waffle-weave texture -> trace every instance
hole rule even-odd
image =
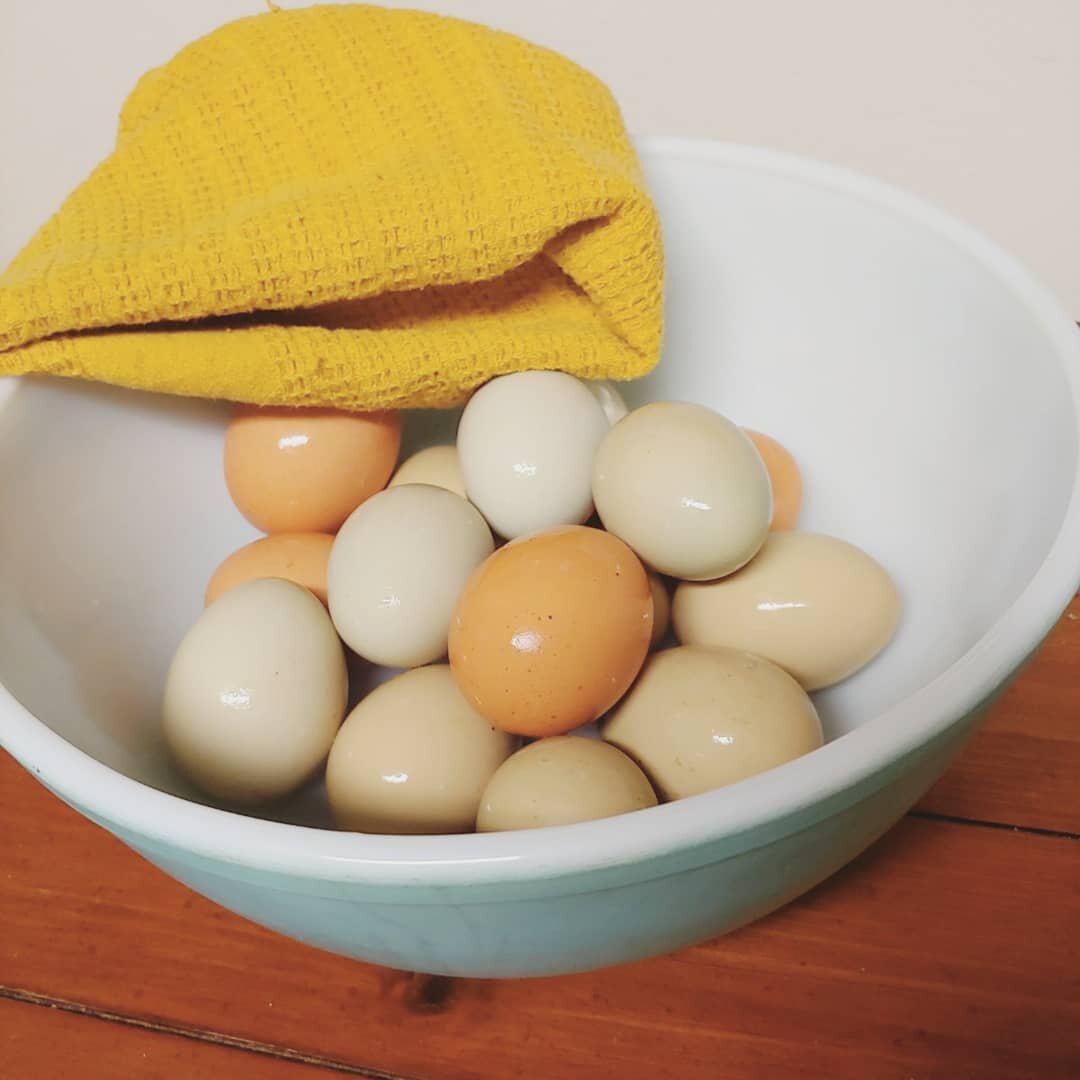
[[[662,251],[658,220],[616,104],[604,84],[563,57],[510,35],[451,18],[365,5],[333,5],[271,12],[226,24],[143,76],[122,108],[115,148],[0,276],[0,374],[48,373],[172,393],[267,404],[360,408],[451,405],[494,375],[530,368],[561,369],[584,377],[631,378],[648,372],[658,358],[662,324]]]

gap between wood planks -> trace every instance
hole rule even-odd
[[[913,809],[906,815],[917,819],[937,821],[958,825],[1034,835],[1071,841],[1080,840],[1080,834],[1062,830],[1032,826],[1017,825],[1002,821],[973,818],[959,815],[951,815],[927,810]]]

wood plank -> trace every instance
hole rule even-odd
[[[196,1077],[202,1080],[329,1080],[347,1073],[168,1033],[104,1020],[55,1008],[0,998],[0,1076],[14,1080],[56,1080],[70,1076],[86,1080],[183,1080]]]
[[[1080,778],[1080,599],[1075,599],[1031,665],[992,710],[965,751],[921,803],[921,808],[935,813],[1080,834],[1080,798],[1076,797]]]
[[[323,954],[264,931],[187,892],[79,818],[6,760],[0,766],[0,911],[0,984],[68,998],[119,1013],[271,1044],[319,1058],[434,1080],[501,1077],[746,1078],[801,1076],[876,1078],[1033,1077],[1050,1080],[1080,1076],[1080,842],[909,818],[869,854],[815,892],[768,920],[716,942],[628,968],[574,977],[520,982],[455,982],[390,972]]]

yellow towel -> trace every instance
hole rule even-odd
[[[260,403],[360,408],[451,405],[494,375],[530,368],[556,368],[587,377],[630,378],[646,373],[657,359],[661,335],[662,263],[658,221],[616,104],[602,83],[561,56],[509,35],[451,18],[363,5],[336,5],[262,14],[225,25],[142,78],[122,108],[115,150],[68,199],[0,278],[0,374],[42,372],[173,393]]]

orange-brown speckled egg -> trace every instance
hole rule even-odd
[[[291,581],[308,589],[325,605],[327,604],[327,568],[333,536],[322,533],[281,533],[261,538],[235,551],[220,564],[207,585],[204,604],[208,605],[223,593],[245,581],[264,578],[279,578]]]
[[[796,524],[802,501],[802,482],[799,468],[789,451],[781,444],[769,436],[749,429],[743,429],[758,451],[764,462],[769,476],[773,499],[773,513],[770,527],[773,532],[793,529]]]
[[[294,532],[335,532],[358,505],[387,484],[397,462],[402,426],[398,412],[350,413],[332,409],[238,406],[225,438],[225,479],[236,507],[257,528],[267,533]]]
[[[653,603],[648,576],[632,550],[614,535],[583,526],[568,526],[513,541],[490,556],[465,585],[452,620],[449,639],[449,656],[453,673],[466,699],[497,728],[519,734],[541,736],[560,734],[597,719],[619,700],[640,670],[651,641]]]

